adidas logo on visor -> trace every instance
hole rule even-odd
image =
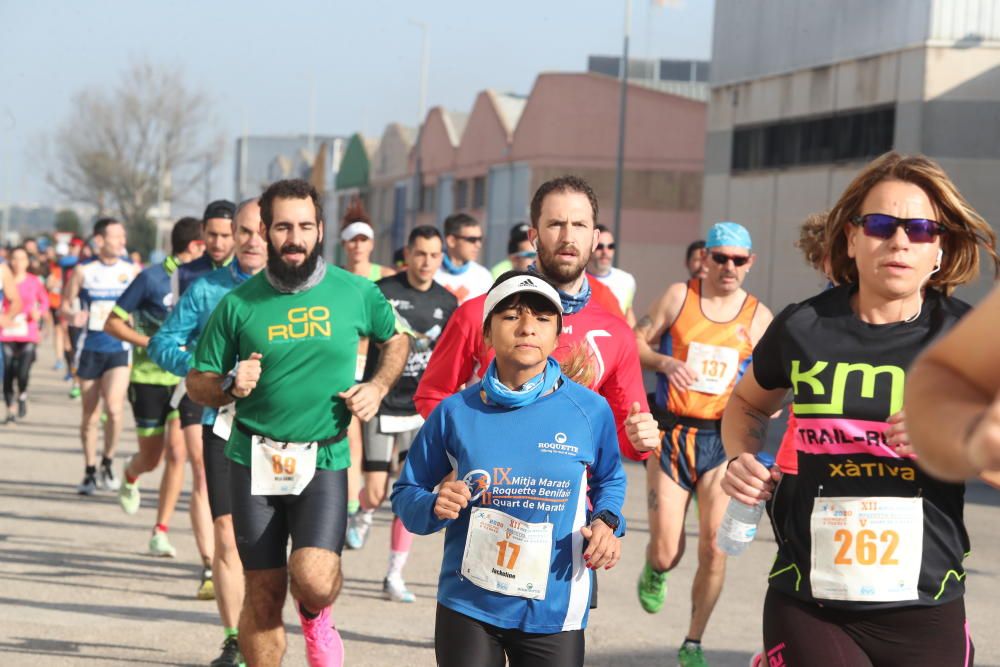
[[[532,279],[528,278],[520,283],[518,286],[529,286],[533,287],[536,285],[530,280]]]

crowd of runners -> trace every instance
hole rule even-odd
[[[365,549],[375,512],[389,501],[393,515],[383,590],[387,604],[414,602],[403,573],[415,536],[445,530],[435,624],[435,652],[439,666],[579,666],[585,663],[585,630],[591,609],[598,613],[598,574],[641,543],[626,537],[624,458],[644,464],[649,535],[635,590],[640,608],[653,615],[665,607],[669,576],[685,554],[685,518],[693,496],[698,528],[689,626],[684,637],[671,638],[680,667],[708,665],[701,642],[725,583],[727,556],[716,542],[729,501],[765,506],[778,547],[762,606],[763,636],[751,663],[758,666],[972,665],[974,651],[964,608],[965,558],[971,548],[963,521],[964,478],[1000,471],[1000,354],[989,338],[1000,311],[999,291],[974,312],[951,292],[978,277],[981,258],[999,269],[995,234],[938,165],[924,157],[888,153],[862,168],[831,209],[804,219],[798,248],[829,286],[813,298],[773,311],[742,287],[757,258],[751,233],[737,221],[717,222],[678,259],[690,279],[667,286],[642,286],[659,293],[647,312],[636,311],[636,279],[615,264],[616,238],[600,220],[598,198],[585,180],[567,175],[543,183],[532,197],[528,220],[511,228],[505,259],[491,269],[479,263],[485,226],[459,211],[437,226],[415,226],[392,268],[371,262],[377,233],[359,200],[338,221],[327,217],[316,189],[301,180],[278,181],[254,200],[210,203],[201,218],[182,218],[173,226],[168,257],[145,268],[128,255],[125,225],[113,218],[98,219],[89,238],[5,250],[0,336],[7,429],[29,413],[29,373],[46,331],[78,405],[84,472],[77,493],[114,492],[124,513],[140,511],[139,478],[164,464],[148,545],[150,556],[177,557],[168,533],[189,463],[192,475],[190,518],[203,569],[192,595],[217,602],[223,642],[211,666],[279,665],[286,650],[282,606],[293,597],[311,667],[345,665],[345,647],[334,621],[343,549]],[[774,467],[759,462],[769,423],[783,413],[788,421]],[[128,399],[137,440],[132,457],[117,456]],[[329,233],[341,243],[344,268],[328,265],[321,253]],[[648,395],[643,370],[657,377]]]

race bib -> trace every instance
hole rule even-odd
[[[183,377],[179,383],[175,388],[170,401],[170,407],[173,409],[177,409],[186,392],[186,381]]]
[[[218,410],[215,422],[213,426],[213,433],[220,438],[227,442],[231,434],[233,422],[235,415],[235,402],[223,406]]]
[[[379,415],[379,432],[383,434],[391,434],[402,433],[418,429],[423,425],[424,419],[418,414],[416,415],[403,416],[385,415]]]
[[[875,497],[871,498],[837,497],[815,498],[811,521],[812,550],[810,578],[813,596],[820,599],[871,602],[909,601],[918,599],[918,586],[923,550],[923,521],[922,498]]]
[[[23,338],[28,336],[28,321],[25,313],[19,313],[14,317],[14,321],[10,327],[3,328],[0,332],[4,338]]]
[[[306,443],[282,443],[255,434],[251,439],[251,495],[300,495],[315,475],[318,445],[314,442]]]
[[[461,570],[462,575],[481,588],[506,595],[535,599],[544,599],[551,562],[553,523],[529,523],[515,518],[501,511],[487,508],[472,509]]]
[[[92,331],[103,331],[105,323],[112,312],[116,302],[109,300],[95,301],[90,303],[88,322],[87,328]]]
[[[689,386],[689,390],[715,395],[721,395],[727,392],[736,376],[739,368],[739,354],[738,349],[693,342],[689,345],[686,363],[698,373],[698,380]]]

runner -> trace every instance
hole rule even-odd
[[[658,443],[631,443],[625,429],[626,418],[635,402],[645,411],[647,404],[634,339],[618,308],[614,294],[596,279],[588,280],[584,270],[599,236],[594,226],[598,211],[598,201],[589,184],[576,176],[563,176],[544,183],[534,194],[531,205],[531,236],[538,252],[538,272],[556,285],[563,302],[564,324],[554,356],[563,363],[571,360],[569,377],[605,396],[615,415],[622,454],[630,458],[644,459]],[[440,401],[460,390],[466,382],[482,376],[493,357],[493,350],[484,344],[481,333],[485,295],[480,295],[458,308],[442,335],[414,396],[414,404],[425,419]]]
[[[1000,466],[1000,358],[994,338],[1000,307],[1000,288],[994,288],[993,292],[950,333],[932,347],[915,363],[907,377],[905,410],[908,415],[907,424],[919,465],[930,473],[943,479],[958,481],[978,474],[995,486]]]
[[[249,665],[279,665],[285,648],[282,608],[291,574],[291,590],[303,627],[310,666],[343,665],[343,643],[331,623],[330,606],[341,590],[340,554],[346,530],[346,469],[350,464],[345,432],[352,413],[365,421],[373,417],[382,398],[402,371],[408,352],[407,336],[396,334],[394,312],[374,284],[322,261],[323,217],[318,192],[304,180],[285,181],[272,184],[261,198],[261,214],[269,243],[267,268],[223,297],[202,333],[187,384],[193,399],[206,406],[220,407],[236,399],[236,421],[225,450],[230,462],[230,488],[234,528],[245,573],[246,596],[239,626],[239,645]],[[382,346],[380,366],[369,383],[354,384],[357,344],[365,336]],[[292,538],[292,556],[286,557],[288,537]]]
[[[850,666],[874,664],[891,666],[972,665],[973,654],[964,607],[964,555],[970,550],[962,514],[964,486],[932,479],[914,466],[902,407],[906,369],[928,342],[952,326],[969,308],[946,293],[977,276],[979,249],[986,250],[997,267],[994,232],[963,198],[939,166],[926,158],[887,153],[873,161],[850,183],[827,217],[831,277],[840,285],[782,311],[755,349],[754,362],[735,390],[724,416],[724,441],[731,460],[722,484],[727,494],[749,505],[768,498],[785,520],[773,528],[779,545],[763,609],[763,638],[769,664]],[[768,471],[752,457],[762,446],[769,415],[792,390],[798,427],[798,467],[793,496],[785,493],[779,470]]]
[[[724,584],[726,555],[714,543],[728,502],[718,483],[724,472],[725,454],[720,437],[719,422],[732,389],[749,360],[754,347],[773,317],[769,310],[741,287],[755,259],[749,232],[739,224],[724,221],[710,228],[705,248],[709,259],[706,278],[673,284],[634,329],[643,367],[657,373],[656,407],[663,436],[660,457],[647,460],[647,487],[650,539],[638,585],[639,602],[648,613],[658,613],[666,598],[667,574],[678,565],[685,551],[684,523],[691,495],[695,495],[699,518],[698,563],[692,587],[692,610],[687,634],[677,656],[681,667],[707,665],[700,642]],[[658,340],[658,352],[650,347]]]
[[[413,395],[442,330],[457,307],[457,301],[453,295],[432,280],[442,261],[443,239],[439,231],[432,226],[419,226],[411,231],[406,249],[407,271],[377,282],[382,292],[396,310],[401,321],[412,337],[410,353],[402,377],[382,401],[377,417],[366,424],[363,467],[365,475],[365,484],[359,499],[362,510],[351,517],[346,540],[349,547],[361,548],[371,527],[374,512],[386,498],[393,457],[402,462],[423,421],[413,403]],[[413,603],[415,596],[406,588],[402,573],[412,542],[412,537],[398,517],[393,517],[388,571],[383,583],[383,594],[388,600]],[[369,357],[366,378],[374,371],[377,353]]]
[[[172,281],[175,303],[191,284],[200,277],[229,264],[232,259],[234,244],[232,225],[236,208],[233,202],[226,200],[217,200],[210,203],[205,209],[202,220],[202,239],[205,245],[205,252],[199,258],[180,267]]]
[[[685,265],[691,279],[704,279],[707,275],[707,266],[705,256],[705,240],[700,239],[693,242],[687,247]]]
[[[629,325],[634,327],[636,323],[633,307],[633,303],[636,291],[636,282],[633,275],[612,265],[616,250],[616,244],[613,234],[606,226],[598,224],[597,228],[600,233],[599,240],[588,264],[588,276],[596,278],[606,285],[615,295]]]
[[[551,355],[558,345],[562,321],[561,296],[549,282],[529,271],[511,271],[500,276],[486,297],[481,324],[485,344],[497,351],[482,380],[444,401],[432,413],[418,435],[392,495],[393,509],[413,532],[426,535],[446,527],[444,553],[439,580],[435,636],[436,663],[442,667],[503,667],[572,667],[583,666],[591,584],[590,570],[611,569],[619,561],[625,526],[622,510],[626,480],[617,447],[615,418],[604,399],[569,379]],[[459,479],[443,483],[436,494],[434,487],[453,471]],[[594,509],[588,513],[588,495]]]
[[[82,405],[81,438],[85,461],[85,476],[77,490],[80,495],[91,495],[99,488],[118,491],[120,484],[111,467],[120,435],[131,360],[130,346],[104,332],[104,326],[117,300],[137,275],[137,270],[129,261],[122,258],[126,247],[126,232],[123,224],[112,218],[100,218],[93,225],[94,238],[99,247],[96,257],[75,267],[66,288],[62,304],[64,315],[72,317],[86,313],[86,321],[77,320],[83,329],[74,365],[76,374],[81,381]],[[98,475],[96,449],[97,429],[102,414],[99,409],[102,399],[104,416],[104,447]]]
[[[192,283],[150,342],[148,352],[151,359],[162,368],[178,376],[186,376],[193,363],[193,351],[210,316],[224,295],[263,268],[267,258],[265,241],[260,234],[261,223],[259,201],[252,199],[241,203],[237,208],[233,223],[236,260],[227,266],[212,272]],[[226,440],[214,432],[217,410],[207,407],[202,414],[205,471],[209,503],[214,527],[214,556],[209,577],[214,583],[215,597],[224,629],[224,639],[221,655],[211,663],[211,667],[236,667],[243,661],[239,651],[237,626],[244,595],[243,570],[237,550],[233,527],[229,488],[229,466],[224,451]]]
[[[489,270],[477,262],[484,240],[483,232],[479,222],[470,215],[463,213],[456,213],[446,217],[443,224],[446,249],[442,265],[435,277],[436,281],[455,295],[460,304],[485,293],[493,283]]]
[[[45,281],[45,285],[48,295],[50,313],[53,324],[53,334],[52,338],[55,356],[54,370],[62,370],[68,366],[64,359],[68,334],[65,319],[61,314],[61,297],[64,286],[64,270],[61,262],[69,253],[69,242],[62,241],[52,248],[54,255],[49,261],[48,275]]]
[[[117,301],[105,325],[105,332],[132,345],[134,354],[128,395],[136,423],[138,450],[124,466],[124,481],[119,490],[119,504],[127,514],[135,514],[140,506],[139,476],[155,469],[165,457],[165,465],[160,484],[156,518],[149,544],[149,555],[173,557],[177,554],[168,537],[169,524],[183,486],[186,455],[183,435],[177,424],[180,415],[171,407],[171,399],[181,379],[158,367],[145,353],[151,337],[166,318],[174,303],[171,281],[179,266],[199,258],[204,251],[199,219],[188,217],[175,222],[171,235],[172,254],[161,263],[143,270]],[[198,451],[191,458],[193,480],[190,507],[191,523],[200,554],[207,569],[211,562],[211,532],[202,458]],[[199,598],[212,599],[210,579],[199,586]]]
[[[370,224],[370,220],[360,199],[354,197],[343,216],[340,238],[346,259],[344,269],[349,272],[375,282],[385,277],[394,275],[396,271],[391,268],[372,263],[370,259],[374,248],[374,231]],[[352,517],[357,513],[360,507],[358,496],[362,486],[362,474],[363,438],[361,424],[356,418],[352,418],[348,431],[348,436],[351,454],[351,465],[348,471],[348,512]],[[364,372],[369,345],[367,340],[359,341],[358,360],[355,379],[360,382]]]
[[[508,255],[505,259],[499,262],[490,269],[491,275],[494,280],[502,274],[511,270],[526,270],[535,260],[537,254],[530,240],[528,231],[531,226],[525,222],[521,222],[514,225],[510,230],[507,251]]]
[[[17,247],[9,253],[9,265],[16,287],[11,293],[15,298],[20,297],[21,311],[12,316],[13,321],[0,329],[0,341],[2,341],[3,389],[7,412],[6,423],[11,424],[27,416],[27,390],[31,368],[36,358],[36,350],[41,338],[39,324],[49,307],[48,296],[42,281],[34,274],[28,273],[29,257],[24,247]],[[8,297],[3,299],[4,312],[8,315],[12,304]],[[15,399],[17,406],[15,413]]]

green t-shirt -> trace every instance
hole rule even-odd
[[[359,339],[366,337],[382,343],[395,334],[395,312],[374,283],[327,264],[325,277],[317,286],[300,293],[286,294],[275,291],[262,271],[227,294],[216,307],[199,340],[193,364],[198,371],[227,374],[238,359],[248,359],[253,352],[261,353],[262,374],[250,396],[236,401],[236,420],[251,431],[279,441],[306,442],[330,438],[347,427],[352,416],[338,394],[354,385]],[[343,469],[350,465],[350,452],[346,438],[318,449],[317,468],[331,470]],[[226,456],[239,464],[250,466],[250,438],[234,425],[226,449]]]

